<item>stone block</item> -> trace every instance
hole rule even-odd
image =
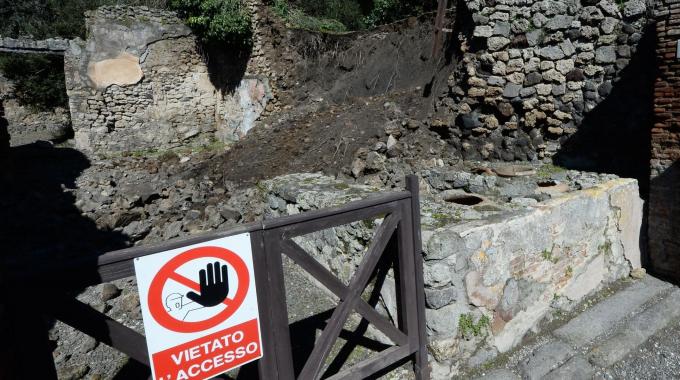
[[[601,46],[596,49],[595,54],[595,58],[597,62],[602,63],[614,63],[617,57],[616,55],[616,51],[614,46]]]
[[[505,87],[503,91],[503,96],[507,98],[513,98],[519,96],[519,93],[522,87],[520,84],[510,83],[508,83]]]
[[[505,47],[511,43],[510,39],[503,37],[494,36],[488,38],[487,43],[488,49],[491,51],[497,51]]]
[[[492,36],[493,34],[493,30],[491,26],[485,25],[479,25],[475,27],[473,32],[473,36],[478,37],[487,38]]]

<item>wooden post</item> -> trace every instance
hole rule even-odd
[[[406,177],[406,188],[411,194],[411,213],[413,230],[415,270],[416,302],[418,315],[418,324],[419,346],[415,359],[415,365],[414,369],[418,380],[426,380],[430,378],[430,369],[428,363],[426,324],[424,284],[423,273],[423,258],[420,217],[419,190],[419,179],[416,175],[411,175]]]
[[[273,330],[273,340],[276,362],[276,379],[287,380],[295,380],[289,328],[284,276],[283,269],[281,247],[281,242],[282,238],[278,230],[263,231],[264,239],[264,250],[266,257],[268,276],[268,306],[264,309],[267,314],[267,318]]]
[[[442,48],[443,37],[444,33],[443,29],[445,20],[445,15],[448,4],[448,0],[438,0],[438,6],[437,15],[435,20],[434,31],[434,39],[432,55],[433,58],[438,58]]]
[[[258,307],[260,314],[260,318],[261,340],[263,345],[262,350],[263,356],[259,359],[258,364],[259,380],[271,379],[276,380],[278,376],[275,343],[275,338],[270,313],[271,306],[269,301],[270,291],[267,262],[267,256],[265,251],[264,238],[264,232],[261,230],[250,232],[252,249],[258,300]]]

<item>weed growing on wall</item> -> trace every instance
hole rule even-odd
[[[490,321],[488,317],[484,315],[475,323],[473,320],[472,315],[465,313],[467,314],[460,314],[458,324],[459,332],[465,337],[478,336],[482,336],[486,334],[486,330],[490,325]]]

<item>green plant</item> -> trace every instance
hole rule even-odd
[[[626,5],[627,0],[616,0],[616,3],[618,7],[622,12],[625,7],[625,3]]]
[[[372,28],[382,24],[393,22],[408,15],[418,14],[423,12],[423,7],[421,2],[410,0],[405,1],[397,0],[374,0],[372,10],[364,19],[364,23],[370,28]]]
[[[554,264],[558,262],[559,260],[558,258],[553,256],[555,245],[553,244],[550,250],[544,249],[541,253],[541,255],[544,260],[552,262]]]
[[[279,16],[283,18],[287,17],[290,11],[290,7],[287,1],[288,0],[275,0],[272,6],[273,11]]]
[[[363,20],[364,16],[359,2],[355,0],[298,0],[297,2],[299,9],[303,10],[306,14],[324,19],[334,20],[344,25],[346,30],[357,30],[364,29]]]
[[[301,9],[290,6],[286,0],[276,0],[273,5],[274,12],[292,27],[298,29],[302,29],[327,33],[336,33],[348,31],[347,30],[346,26],[340,22],[336,20],[311,16]]]
[[[20,104],[40,110],[47,110],[57,107],[66,107],[68,103],[65,86],[63,59],[57,56],[40,55],[0,54],[0,72],[8,79],[14,83],[14,95]]]
[[[604,254],[605,255],[610,255],[612,251],[612,245],[611,241],[607,240],[601,245],[597,247],[599,252]]]
[[[451,222],[453,219],[450,215],[442,213],[435,213],[431,215],[433,216],[432,217],[435,221],[435,227],[442,227],[447,224]]]
[[[486,334],[486,330],[490,325],[490,321],[488,317],[484,314],[475,324],[471,314],[466,313],[459,316],[458,326],[459,330],[463,336],[480,336]]]
[[[571,278],[573,275],[573,268],[570,266],[569,265],[566,269],[565,274],[566,277]]]
[[[552,164],[548,164],[541,166],[537,171],[537,177],[545,179],[550,178],[553,174],[557,174],[566,171],[566,169]]]
[[[225,42],[231,45],[242,46],[250,45],[252,34],[250,13],[243,0],[171,0],[170,5],[185,21],[204,42]]]
[[[31,35],[36,38],[40,39],[58,36],[68,38],[78,37],[85,38],[84,11],[92,10],[105,5],[141,5],[156,8],[166,8],[166,0],[20,0],[0,0],[0,17],[3,21],[0,25],[0,35],[9,36]]]
[[[342,32],[350,30],[358,30],[375,27],[379,25],[392,22],[408,16],[422,13],[424,9],[432,9],[434,2],[430,1],[423,2],[419,0],[274,0],[272,7],[274,12],[295,28],[326,32]]]

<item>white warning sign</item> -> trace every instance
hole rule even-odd
[[[241,234],[155,254],[135,259],[135,269],[149,354],[154,380],[207,379],[262,357],[259,322],[251,246],[249,234]]]

